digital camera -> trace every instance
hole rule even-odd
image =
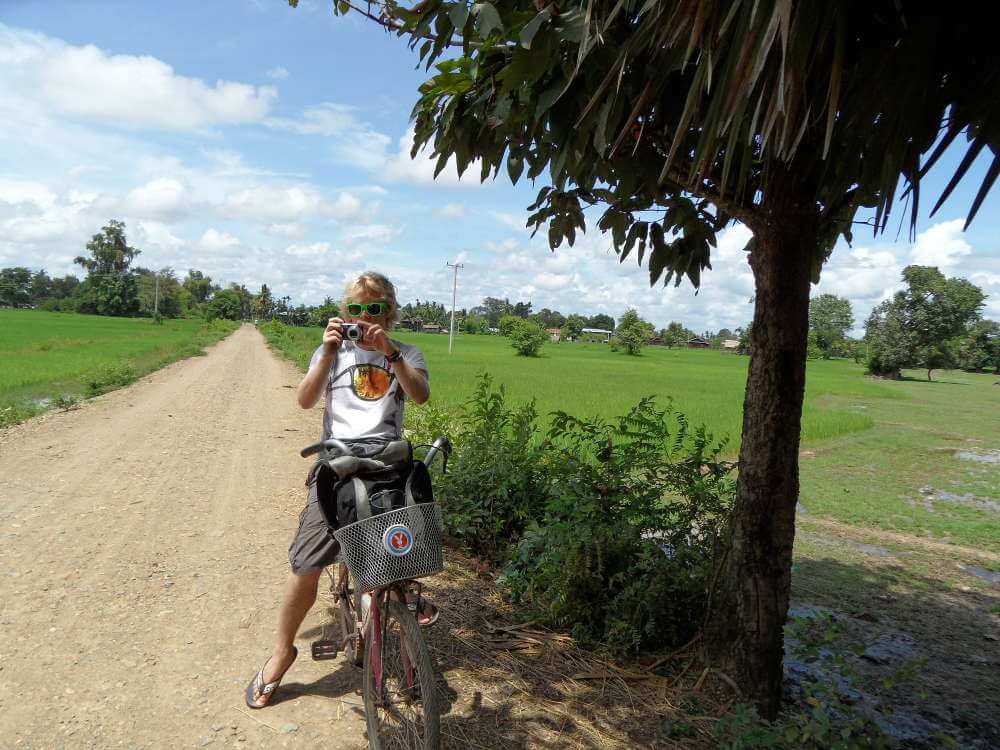
[[[363,331],[360,325],[353,323],[343,323],[342,328],[343,338],[353,341],[360,341],[363,337]]]

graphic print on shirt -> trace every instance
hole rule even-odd
[[[394,380],[393,374],[383,367],[372,364],[353,364],[331,379],[331,385],[333,389],[349,387],[358,398],[364,401],[377,401],[381,399],[389,392]],[[348,383],[337,384],[346,376]]]

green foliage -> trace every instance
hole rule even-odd
[[[90,274],[80,285],[77,291],[77,309],[80,313],[119,317],[126,317],[138,315],[140,308],[140,302],[136,275],[132,273],[102,275]]]
[[[130,384],[135,381],[137,376],[135,369],[130,363],[122,362],[104,366],[89,377],[86,382],[87,396],[92,397]]]
[[[722,750],[885,750],[898,747],[860,707],[850,705],[835,696],[829,703],[812,696],[806,709],[787,710],[774,722],[762,721],[754,707],[739,703],[716,723],[713,734],[714,746]]]
[[[77,256],[73,262],[83,266],[89,274],[118,276],[128,274],[133,260],[141,251],[128,245],[125,233],[125,223],[117,220],[112,220],[97,234],[93,235],[86,247],[89,256]]]
[[[582,328],[587,327],[587,321],[583,316],[576,314],[571,314],[566,319],[561,328],[561,337],[563,340],[576,339],[580,337],[582,333]]]
[[[844,341],[847,333],[854,325],[854,319],[849,300],[830,294],[822,294],[810,300],[809,313],[809,328],[815,339],[815,345],[825,359],[836,356],[835,352],[839,344]]]
[[[512,314],[505,314],[499,318],[497,327],[498,327],[500,335],[506,337],[510,335],[513,328],[521,319]]]
[[[32,283],[32,275],[30,269],[23,267],[0,268],[0,307],[27,307],[32,301],[31,287]]]
[[[235,321],[241,319],[243,306],[238,292],[233,289],[224,289],[215,293],[209,301],[202,303],[200,309],[205,317],[211,320],[218,318]]]
[[[170,267],[155,272],[144,269],[137,270],[137,278],[140,313],[154,318],[157,310],[161,317],[170,318],[180,317],[184,311],[182,305],[182,296],[183,288]]]
[[[897,376],[903,366],[917,366],[927,370],[928,380],[933,369],[952,366],[958,353],[950,340],[965,333],[967,326],[977,319],[985,298],[981,289],[964,279],[945,277],[936,267],[908,266],[903,270],[903,279],[908,288],[874,308],[866,324],[866,340],[869,346],[869,371],[878,375]]]
[[[539,324],[526,320],[515,318],[509,327],[509,336],[512,347],[522,356],[537,356],[541,348],[550,338],[547,333]],[[507,319],[500,319],[502,323]]]
[[[634,308],[628,308],[618,323],[612,343],[620,347],[628,354],[634,356],[639,355],[649,338],[653,337],[654,327],[649,323],[641,319]]]
[[[468,315],[462,321],[458,329],[464,333],[478,335],[484,335],[488,334],[489,322],[486,317],[478,315]]]
[[[483,373],[478,379],[474,396],[463,408],[462,428],[450,430],[456,450],[449,474],[442,478],[437,489],[444,512],[444,521],[449,534],[459,539],[477,554],[498,558],[505,556],[509,544],[518,538],[529,520],[539,516],[547,482],[543,449],[538,438],[537,414],[533,401],[514,408],[508,405],[504,386],[493,389],[493,379]]]
[[[657,410],[652,398],[644,398],[627,414],[613,421],[577,418],[557,412],[547,437],[549,484],[541,518],[528,525],[504,573],[515,599],[539,612],[552,626],[569,629],[582,643],[600,643],[619,653],[685,643],[700,626],[706,601],[707,583],[735,488],[731,464],[718,459],[726,441],[716,443],[703,428],[690,429],[683,415],[671,409]]]
[[[975,323],[959,344],[958,360],[959,366],[966,371],[975,372],[992,372],[1000,374],[1000,324],[991,320],[982,320]]]

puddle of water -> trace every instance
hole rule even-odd
[[[888,549],[880,546],[868,544],[856,544],[855,547],[860,551],[867,554],[879,557],[894,557],[895,553]]]
[[[959,568],[966,572],[989,582],[995,585],[1000,585],[1000,572],[992,571],[982,567],[974,565],[968,565],[960,564]]]
[[[995,449],[982,453],[971,451],[959,451],[955,453],[955,457],[960,459],[990,464],[1000,464],[1000,450]]]
[[[929,487],[921,487],[919,491],[921,495],[920,499],[904,498],[908,504],[914,507],[921,507],[930,512],[934,512],[934,503],[938,502],[969,507],[993,512],[1000,513],[1000,501],[986,497],[979,497],[971,493],[958,494],[940,490],[934,490]]]

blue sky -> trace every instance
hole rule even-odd
[[[740,226],[725,232],[697,296],[690,287],[649,289],[646,270],[617,262],[606,239],[594,229],[574,246],[551,253],[542,232],[533,241],[523,226],[535,189],[527,182],[513,188],[505,177],[481,186],[471,172],[459,182],[452,169],[433,182],[429,158],[409,159],[409,115],[419,84],[428,77],[404,42],[358,17],[334,18],[327,2],[305,0],[294,11],[282,0],[223,0],[163,3],[5,0],[0,13],[0,266],[25,265],[57,275],[82,272],[71,260],[110,217],[126,220],[130,243],[143,251],[137,262],[149,268],[202,269],[220,283],[241,282],[256,290],[263,281],[298,304],[339,296],[347,276],[365,268],[383,270],[396,280],[404,302],[418,298],[451,302],[451,273],[445,262],[460,260],[459,307],[473,306],[485,296],[507,297],[564,312],[620,314],[630,305],[660,327],[675,319],[698,331],[743,325],[751,318],[752,279],[742,249],[749,234]],[[989,293],[986,315],[1000,320],[1000,190],[994,190],[967,234],[960,227],[987,164],[984,156],[933,220],[926,215],[960,155],[954,149],[929,178],[916,242],[893,230],[878,239],[859,226],[852,249],[840,243],[813,294],[832,292],[850,298],[859,328],[873,305],[897,289],[901,268],[912,262],[938,266],[949,275],[968,277]]]

